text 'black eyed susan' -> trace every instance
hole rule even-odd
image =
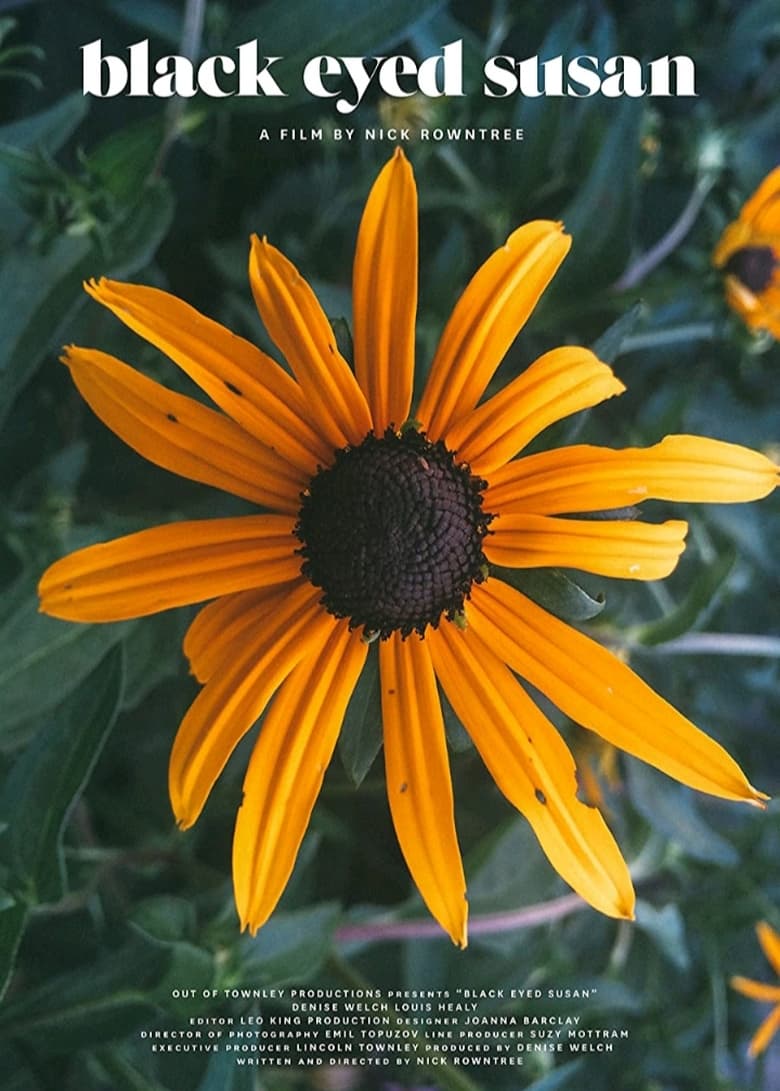
[[[208,600],[186,634],[184,649],[202,689],[179,728],[170,761],[170,795],[179,825],[192,826],[235,746],[270,704],[249,763],[235,831],[233,863],[235,895],[242,926],[254,932],[271,914],[288,880],[371,639],[378,639],[387,791],[396,833],[411,874],[431,912],[458,945],[467,943],[467,906],[438,684],[462,721],[501,791],[527,818],[555,869],[592,906],[614,917],[632,917],[635,899],[627,867],[600,813],[578,800],[575,763],[562,738],[516,679],[520,675],[578,723],[695,789],[756,804],[763,799],[724,750],[657,695],[617,658],[492,574],[490,566],[565,566],[619,578],[658,579],[672,571],[683,548],[686,524],[559,517],[615,509],[649,500],[736,502],[765,497],[777,484],[777,469],[763,454],[712,439],[676,434],[647,449],[611,450],[581,445],[517,457],[547,425],[623,392],[612,370],[583,347],[549,351],[494,396],[481,400],[501,360],[569,250],[570,240],[557,222],[535,221],[522,226],[485,262],[465,289],[441,337],[419,405],[411,417],[417,292],[417,197],[411,166],[398,150],[372,187],[360,225],[353,275],[354,373],[339,353],[333,331],[312,290],[294,266],[266,240],[253,238],[248,273],[262,321],[295,377],[251,344],[161,290],[103,280],[87,286],[91,295],[180,366],[211,398],[221,413],[165,389],[104,352],[71,346],[64,357],[82,394],[102,420],[137,451],[158,465],[271,509],[261,514],[165,525],[82,550],[52,565],[40,582],[42,610],[65,619],[108,622]]]

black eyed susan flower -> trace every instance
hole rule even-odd
[[[770,985],[740,976],[733,976],[731,980],[731,986],[743,995],[758,1001],[773,1004],[773,1009],[763,1022],[749,1043],[748,1051],[750,1056],[756,1056],[765,1050],[780,1027],[780,985]],[[766,957],[776,974],[780,975],[780,936],[767,922],[763,921],[756,926],[756,933],[761,947]]]
[[[763,181],[741,210],[738,219],[727,226],[720,239],[713,254],[713,264],[724,272],[726,297],[729,304],[750,329],[768,331],[774,338],[780,338],[780,166],[777,166]]]
[[[735,502],[765,497],[777,483],[776,467],[762,454],[711,439],[676,434],[647,449],[612,450],[582,445],[516,457],[545,427],[624,390],[610,368],[583,347],[549,351],[494,396],[481,400],[498,366],[570,247],[560,223],[539,220],[522,226],[485,262],[465,289],[441,337],[419,405],[411,417],[417,292],[417,198],[411,166],[399,150],[377,177],[362,215],[354,266],[354,373],[339,352],[332,329],[312,290],[295,267],[265,239],[252,238],[249,268],[252,291],[266,328],[295,377],[251,344],[161,290],[103,280],[86,286],[91,296],[171,358],[207,393],[222,413],[166,389],[104,352],[71,346],[64,358],[81,393],[104,422],[144,457],[168,469],[257,503],[265,513],[165,525],[81,550],[55,563],[40,580],[42,610],[80,622],[130,618],[208,599],[186,634],[184,649],[202,689],[179,727],[170,760],[170,796],[179,826],[192,826],[235,746],[269,706],[248,767],[234,836],[233,885],[242,926],[254,932],[270,916],[289,878],[371,638],[378,638],[387,790],[395,830],[409,870],[431,912],[457,944],[466,944],[467,908],[439,690],[441,685],[502,792],[526,816],[555,869],[593,907],[615,917],[632,917],[635,896],[625,862],[600,813],[578,800],[575,763],[563,740],[517,679],[525,679],[586,729],[696,789],[758,804],[762,799],[727,752],[648,687],[626,664],[492,574],[491,566],[566,566],[621,579],[659,579],[675,568],[687,525],[559,516],[625,507],[648,499]]]

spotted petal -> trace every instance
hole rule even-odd
[[[778,469],[766,455],[738,445],[698,436],[670,435],[651,447],[616,450],[584,445],[564,447],[523,457],[496,470],[485,493],[485,510],[496,512],[551,514],[598,511],[634,505],[648,499],[688,502],[738,502],[758,499],[770,494],[778,483]]]
[[[172,749],[169,770],[169,788],[173,810],[179,825],[186,829],[196,821],[212,787],[236,745],[256,721],[279,686],[300,661],[324,647],[337,622],[317,605],[318,592],[310,584],[302,582],[280,598],[270,621],[243,633],[228,646],[221,665],[202,689],[181,723]]]
[[[335,745],[349,699],[365,662],[367,646],[342,620],[334,626],[323,647],[300,662],[280,688],[264,722],[250,760],[243,786],[243,801],[238,813],[233,846],[233,871],[236,902],[242,925],[253,933],[269,918],[289,878]]]
[[[227,416],[213,411],[193,399],[171,391],[115,358],[99,351],[70,346],[63,357],[80,392],[98,417],[126,443],[151,462],[186,478],[217,487],[250,501],[282,511],[295,513],[300,506],[299,496],[308,478],[279,454],[253,437]]]
[[[310,412],[300,387],[274,360],[255,346],[199,312],[173,295],[152,287],[128,284],[102,278],[86,283],[85,288],[93,298],[108,308],[131,329],[161,350],[200,386],[218,406],[251,434],[278,452],[302,473],[311,474],[318,463],[327,459],[331,452],[312,426]]]
[[[609,577],[654,580],[666,577],[673,571],[684,548],[687,522],[671,520],[659,525],[627,520],[589,520],[565,519],[533,514],[499,515],[490,525],[490,534],[483,544],[485,555],[492,563],[506,567],[569,567]]]
[[[44,574],[38,586],[42,611],[56,617],[77,621],[113,621],[139,617],[250,588],[273,585],[295,580],[300,576],[300,559],[294,551],[299,544],[293,533],[294,518],[278,515],[262,515],[208,520],[183,521],[149,529],[79,550],[54,563]]]
[[[570,717],[614,745],[652,765],[690,787],[726,798],[758,803],[767,798],[750,785],[738,765],[721,746],[685,718],[605,648],[552,615],[498,579],[491,579],[474,587],[467,608],[469,623],[502,660],[545,694]]]
[[[501,792],[529,819],[540,844],[558,873],[592,906],[610,916],[633,918],[634,894],[628,870],[618,848],[599,811],[580,802],[576,797],[577,785],[575,763],[563,740],[509,671],[473,631],[462,632],[447,622],[430,639],[431,652],[436,672],[451,703],[464,724]]]
[[[467,908],[465,882],[454,822],[454,805],[442,714],[434,673],[427,644],[414,635],[403,641],[396,632],[380,645],[380,663],[385,762],[388,797],[397,837],[409,870],[430,912],[458,946],[466,946]]]

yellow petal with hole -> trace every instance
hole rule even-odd
[[[569,249],[571,241],[558,222],[538,220],[524,225],[511,234],[503,246],[493,253],[472,278],[456,305],[439,342],[419,407],[415,414],[433,441],[439,439],[477,404],[501,361],[521,328],[527,320]]]
[[[300,577],[300,558],[294,553],[299,544],[292,532],[295,520],[286,515],[261,515],[209,520],[185,521],[152,528],[79,550],[54,563],[44,574],[39,585],[42,612],[72,621],[113,621],[133,618],[251,588],[289,582]]]
[[[767,797],[752,787],[737,764],[720,745],[695,726],[654,691],[612,653],[540,607],[498,579],[491,579],[474,587],[466,610],[469,623],[505,663],[536,687],[571,718],[619,748],[643,760],[690,787],[718,796],[759,804]]]
[[[372,426],[368,405],[355,377],[337,348],[335,334],[313,291],[294,265],[278,250],[265,240],[252,235],[249,269],[250,281],[257,308],[271,338],[287,360],[311,407],[319,431],[334,449],[361,442]]]
[[[375,432],[380,437],[391,424],[396,431],[409,415],[414,374],[415,324],[417,301],[418,252],[417,193],[411,166],[399,147],[380,173],[369,195],[362,217],[356,247],[353,276],[353,336],[355,371],[370,408]]]
[[[169,390],[113,357],[99,351],[70,346],[63,357],[81,394],[99,418],[129,446],[153,463],[186,478],[217,487],[255,503],[293,514],[300,508],[300,494],[307,484],[307,477],[269,447],[259,442],[228,417],[209,409],[193,399]]]
[[[220,667],[207,682],[187,712],[178,730],[171,753],[169,769],[169,788],[173,812],[180,827],[187,828],[196,821],[212,787],[238,742],[254,724],[281,683],[307,655],[317,654],[327,641],[337,621],[317,604],[319,592],[308,583],[300,583],[281,599],[271,618],[263,617],[263,622],[228,645]]]
[[[396,632],[380,644],[380,675],[387,791],[393,822],[401,849],[413,879],[430,912],[458,947],[465,947],[467,940],[467,906],[465,881],[455,827],[453,796],[442,713],[433,669],[427,644],[415,635],[403,641]]]
[[[327,461],[333,453],[312,425],[312,415],[299,386],[273,359],[256,347],[169,293],[150,287],[123,283],[103,278],[84,285],[91,296],[112,311],[128,327],[162,351],[199,385],[219,407],[251,434],[285,458],[300,472],[311,475],[319,463]]]
[[[603,363],[588,349],[570,346],[552,350],[538,359],[499,392],[459,421],[447,434],[446,443],[464,461],[468,462],[475,475],[488,475],[511,459],[548,426],[572,414],[596,405],[626,389],[607,365]]]
[[[529,514],[499,515],[490,525],[490,533],[482,545],[488,561],[498,565],[515,568],[540,567],[566,567],[614,578],[656,580],[668,576],[674,569],[684,549],[687,522],[673,519],[658,525],[626,520],[609,521],[569,519]]]
[[[288,881],[337,740],[347,706],[365,661],[367,646],[356,632],[350,633],[346,619],[336,623],[323,647],[300,663],[281,686],[262,725],[243,784],[243,800],[238,813],[233,844],[233,870],[235,897],[242,928],[255,933],[271,915]]]
[[[446,621],[429,639],[435,671],[454,709],[462,721],[501,792],[526,816],[551,864],[571,887],[596,909],[610,916],[632,918],[635,898],[629,872],[618,847],[599,811],[577,800],[576,765],[564,741],[504,665],[472,630],[462,631]]]
[[[699,436],[671,435],[651,447],[618,450],[582,445],[561,448],[520,458],[495,471],[485,494],[484,509],[494,512],[533,512],[539,514],[555,514],[598,511],[634,505],[648,499],[688,502],[739,502],[759,499],[771,493],[778,482],[778,469],[765,455],[742,446]]]

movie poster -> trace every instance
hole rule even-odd
[[[4,0],[0,4],[0,712],[0,1082],[7,1091],[771,1091],[780,1079],[780,882],[777,595],[780,317],[780,46],[775,0],[671,0],[667,3],[245,0]]]

